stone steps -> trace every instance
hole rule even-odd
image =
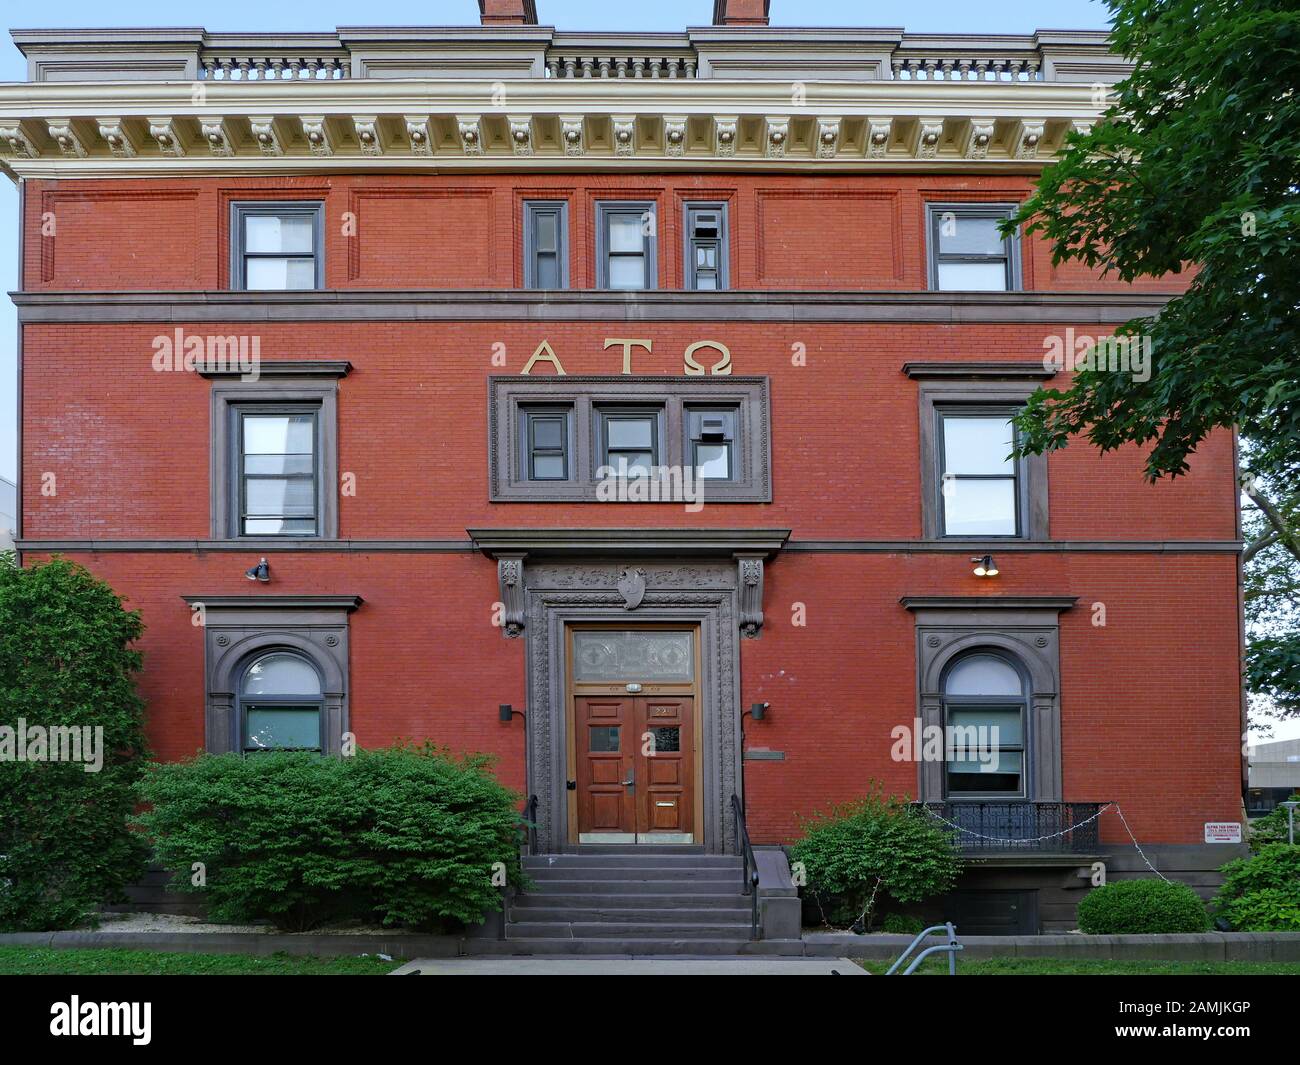
[[[709,957],[746,955],[803,956],[803,944],[800,940],[751,941],[747,938],[693,939],[667,935],[650,938],[544,938],[496,940],[486,939],[465,941],[466,955],[485,956],[573,955],[593,957],[627,957],[668,955],[690,957]]]

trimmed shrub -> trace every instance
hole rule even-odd
[[[792,862],[802,863],[807,887],[815,899],[826,922],[833,918],[869,930],[879,904],[888,899],[905,906],[950,890],[963,866],[947,830],[923,811],[908,805],[905,801],[874,792],[863,799],[819,813],[803,822],[804,836],[789,849]]]
[[[1233,930],[1249,932],[1278,931],[1300,931],[1300,846],[1278,843],[1263,847],[1256,856],[1229,861],[1221,870],[1225,875],[1225,880],[1214,900],[1216,916],[1224,918]]]
[[[1289,838],[1288,809],[1280,804],[1267,815],[1250,822],[1248,843],[1252,853],[1257,853],[1262,849],[1272,844],[1286,844]],[[1297,808],[1295,817],[1298,838],[1300,838],[1300,808]],[[1289,801],[1300,802],[1300,793],[1291,794]]]
[[[1186,884],[1155,879],[1113,882],[1091,891],[1078,905],[1078,920],[1081,931],[1097,935],[1120,934],[1197,933],[1209,931],[1210,921],[1205,905],[1193,889]]]
[[[886,914],[882,922],[881,928],[884,933],[914,936],[918,935],[926,926],[924,921],[918,917],[894,912]]]
[[[518,797],[494,780],[483,756],[456,758],[428,744],[367,751],[342,759],[295,752],[203,755],[193,761],[152,767],[141,792],[152,808],[138,818],[178,890],[204,894],[213,919],[228,922],[267,920],[288,930],[308,930],[328,921],[360,920],[436,931],[477,922],[501,904],[494,872],[520,883]]]
[[[143,705],[134,688],[133,674],[141,667],[140,654],[129,647],[143,632],[139,614],[125,609],[112,588],[79,566],[62,559],[18,569],[10,552],[0,556],[0,930],[52,930],[92,921],[101,904],[123,899],[125,887],[143,875],[148,847],[128,826],[147,750],[143,730]],[[86,771],[102,758],[98,771]]]

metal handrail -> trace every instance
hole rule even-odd
[[[751,941],[759,941],[759,895],[758,890],[760,879],[756,860],[746,825],[743,805],[737,795],[733,793],[731,803],[736,819],[738,841],[741,847],[744,860],[743,875],[743,892],[751,898]]]
[[[530,796],[521,813],[527,853],[531,855],[536,853],[536,814],[539,803],[538,796],[534,794]]]
[[[956,975],[956,953],[964,949],[957,939],[953,924],[949,922],[942,925],[930,926],[917,935],[914,939],[887,971],[885,975],[893,975],[919,944],[933,933],[947,931],[947,942],[928,947],[919,953],[902,975],[911,975],[927,956],[939,952],[947,952],[949,957],[949,975]]]

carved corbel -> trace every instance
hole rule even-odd
[[[765,123],[766,128],[765,145],[765,155],[769,158],[782,158],[786,155],[786,151],[789,139],[789,118],[784,116],[767,116]]]
[[[249,121],[253,137],[263,155],[272,156],[278,156],[283,155],[283,145],[275,125],[273,117],[250,117]]]
[[[817,121],[817,137],[816,154],[818,158],[827,159],[832,159],[836,157],[840,141],[842,123],[839,116],[832,117],[819,117]]]
[[[967,124],[962,148],[964,157],[971,160],[985,160],[994,135],[994,120],[990,118],[974,118],[969,120]]]
[[[403,116],[406,131],[411,150],[414,155],[429,156],[433,155],[432,144],[432,138],[428,115],[408,115]]]
[[[530,156],[534,154],[534,148],[531,116],[508,115],[509,133],[512,150],[516,156]]]
[[[630,115],[614,115],[612,119],[613,139],[616,156],[629,157],[635,153],[636,144],[635,125],[635,117]]]
[[[674,115],[664,117],[665,143],[665,151],[668,156],[679,157],[684,155],[687,136],[687,116]]]
[[[469,155],[483,155],[483,134],[480,115],[456,115],[458,132],[464,154]]]
[[[162,154],[179,158],[186,155],[185,148],[174,119],[166,116],[147,118],[150,135],[154,140]]]
[[[334,147],[331,134],[328,127],[325,116],[321,115],[301,116],[302,129],[305,139],[312,154],[319,157],[328,157],[334,155]]]
[[[562,142],[566,156],[582,156],[585,152],[584,124],[582,116],[565,115],[560,117]]]
[[[866,142],[866,153],[869,158],[883,158],[887,155],[892,133],[892,117],[869,117],[867,121]]]
[[[7,155],[20,158],[35,158],[39,156],[39,150],[34,143],[22,129],[18,122],[10,124],[0,125],[0,144]]]
[[[725,157],[734,156],[738,137],[738,116],[717,116],[714,121],[715,135],[715,151],[718,156]]]
[[[764,621],[763,607],[764,556],[760,554],[738,554],[734,555],[738,566],[739,627],[742,636],[751,639],[758,638]]]
[[[378,117],[374,115],[359,115],[352,118],[354,132],[360,149],[363,155],[372,156],[380,156],[383,152],[383,148],[378,127]]]
[[[504,637],[516,638],[524,633],[525,623],[524,552],[515,554],[502,554],[497,556],[500,601],[502,605],[501,625]]]
[[[112,155],[119,158],[130,158],[137,155],[136,147],[126,130],[120,117],[102,117],[97,119],[98,131],[107,144]]]
[[[942,122],[922,122],[920,124],[915,149],[916,158],[927,159],[936,158],[940,142],[942,140],[943,126]]]
[[[235,155],[233,137],[229,126],[224,118],[215,119],[200,119],[200,125],[201,133],[213,156],[229,157]]]
[[[87,156],[88,152],[80,137],[72,125],[70,119],[48,119],[47,124],[50,135],[64,156],[75,158],[83,158]]]
[[[1021,120],[1018,127],[1015,139],[1015,159],[1027,159],[1036,158],[1044,132],[1044,123],[1040,121],[1032,122]]]

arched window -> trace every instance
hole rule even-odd
[[[298,654],[276,651],[256,658],[242,674],[239,690],[239,705],[243,750],[247,752],[271,750],[291,750],[320,751],[323,698],[320,674],[311,663]]]
[[[943,681],[943,696],[946,742],[945,793],[948,798],[1022,798],[1026,796],[1025,749],[1027,702],[1023,673],[1006,657],[986,652],[976,652],[959,658],[949,666]]]

